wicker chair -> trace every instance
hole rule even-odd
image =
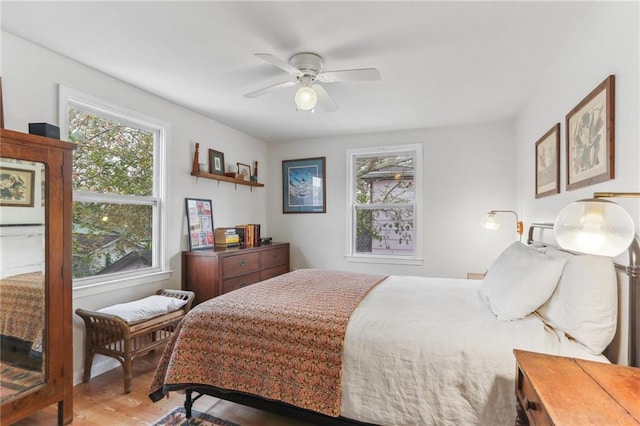
[[[133,360],[162,346],[170,339],[176,327],[191,308],[195,294],[189,291],[164,289],[156,291],[157,295],[172,297],[188,301],[183,307],[175,311],[133,323],[129,323],[117,316],[77,308],[76,312],[84,321],[86,326],[85,345],[85,352],[83,382],[88,382],[91,377],[91,368],[95,354],[99,354],[117,359],[121,363],[124,373],[124,390],[126,394],[131,391],[132,371]]]

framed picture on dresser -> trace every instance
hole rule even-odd
[[[186,198],[186,208],[188,228],[188,237],[190,250],[210,249],[214,248],[214,232],[212,212],[212,204],[211,200],[202,199]]]

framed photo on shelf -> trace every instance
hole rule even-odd
[[[567,164],[567,190],[572,190],[615,178],[614,128],[615,76],[610,75],[574,108],[566,116]]]
[[[210,173],[214,174],[223,175],[225,174],[225,168],[224,155],[222,152],[211,149],[209,149],[209,161]]]
[[[212,205],[211,200],[186,198],[186,207],[190,250],[208,249],[214,248],[214,231],[212,213]]]
[[[535,144],[535,152],[536,156],[535,161],[535,180],[536,184],[535,193],[535,198],[539,198],[550,195],[556,194],[560,192],[560,160],[559,156],[560,150],[560,123],[558,123],[544,134]]]
[[[0,166],[0,206],[19,207],[34,207],[35,170]]]
[[[248,181],[250,180],[251,174],[251,169],[250,165],[245,164],[241,163],[237,163],[238,170],[238,174],[242,176],[241,179]]]
[[[282,161],[283,193],[283,213],[326,213],[326,198],[325,157],[303,159],[287,160]]]

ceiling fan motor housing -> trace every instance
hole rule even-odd
[[[323,64],[323,58],[317,54],[305,52],[306,53],[299,53],[292,56],[289,61],[290,65],[296,68],[306,76],[310,76],[314,78],[321,72]]]

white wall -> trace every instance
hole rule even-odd
[[[185,197],[212,199],[213,204],[214,226],[232,226],[239,223],[260,223],[266,225],[266,192],[264,188],[235,187],[230,184],[190,176],[195,141],[200,142],[201,162],[210,147],[223,152],[228,165],[240,162],[251,164],[256,160],[265,165],[267,148],[265,143],[157,97],[2,31],[2,75],[5,127],[12,130],[28,132],[28,122],[45,122],[58,125],[58,84],[63,85],[171,124],[167,149],[168,197],[165,204],[168,223],[166,251],[172,273],[168,281],[135,286],[110,285],[74,291],[74,308],[94,309],[152,294],[157,288],[181,288],[180,251],[188,249],[185,208]],[[82,371],[83,341],[82,328],[79,318],[75,316],[74,343],[74,366],[76,382]],[[98,357],[94,363],[94,374],[118,363]],[[263,166],[260,171],[260,181],[268,182],[269,169]]]
[[[507,122],[393,132],[275,143],[270,146],[268,168],[272,171],[273,183],[268,189],[268,217],[269,231],[274,240],[291,241],[293,268],[309,267],[397,274],[454,277],[465,278],[467,272],[484,271],[499,252],[508,244],[516,239],[515,218],[510,214],[502,218],[505,225],[497,231],[489,231],[479,226],[484,213],[492,209],[515,210],[515,167],[513,161],[515,154],[513,126]],[[424,264],[419,266],[345,262],[346,202],[346,150],[351,148],[384,146],[422,142],[424,159],[424,206],[422,220],[426,227],[424,237]],[[282,160],[312,157],[326,156],[326,174],[327,214],[282,214]]]
[[[516,161],[518,168],[517,198],[526,222],[553,221],[559,210],[573,201],[591,197],[594,191],[640,192],[640,89],[639,2],[607,2],[598,4],[588,12],[583,22],[554,61],[518,117],[516,124]],[[610,74],[615,74],[615,179],[572,191],[566,191],[566,139],[565,115]],[[561,193],[540,199],[534,197],[535,142],[557,122],[561,122]],[[640,229],[640,201],[632,199],[622,200],[615,200],[628,210],[636,222],[636,229]],[[626,334],[627,289],[624,285],[621,289],[622,317],[620,332]],[[624,256],[617,261],[626,262]]]

